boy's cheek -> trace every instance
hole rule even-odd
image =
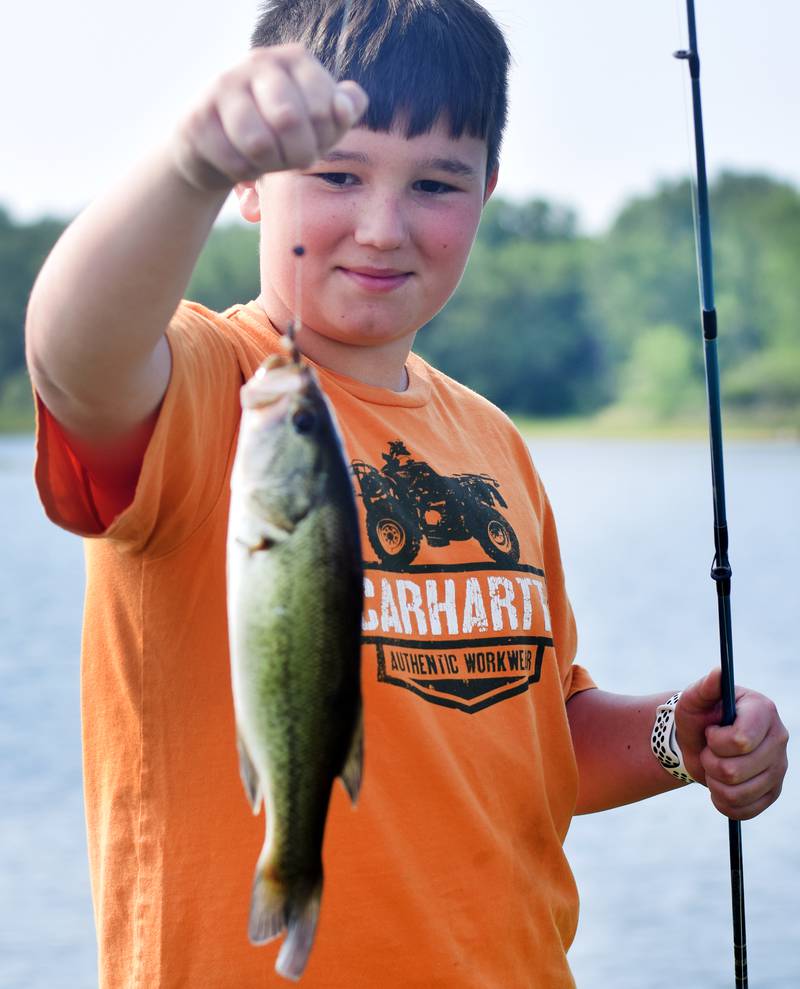
[[[434,231],[436,250],[443,258],[450,258],[456,263],[460,258],[465,261],[474,242],[477,232],[480,215],[480,210],[469,213],[442,219],[436,226]]]
[[[454,230],[449,237],[447,230],[441,235],[433,261],[443,274],[448,277],[450,281],[457,283],[460,279],[466,266],[475,237],[473,230]]]

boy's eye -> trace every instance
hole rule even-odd
[[[342,172],[319,172],[314,175],[329,185],[342,188],[355,186],[360,183],[360,179],[352,173]],[[414,183],[414,190],[430,195],[436,195],[456,191],[454,186],[439,180],[419,180]]]
[[[330,185],[345,187],[355,184],[358,180],[356,176],[350,173],[340,172],[323,172],[316,175]]]
[[[454,191],[454,187],[444,182],[436,180],[421,180],[414,184],[418,190],[427,194],[439,194]]]

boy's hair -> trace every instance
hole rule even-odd
[[[399,126],[409,138],[428,132],[441,119],[454,139],[466,134],[485,140],[488,148],[487,179],[497,165],[507,114],[507,78],[510,54],[502,33],[490,14],[474,0],[353,0],[346,25],[341,25],[347,0],[266,0],[250,41],[253,47],[299,42],[309,49],[331,73],[335,72],[340,35],[344,31],[339,69],[342,78],[355,80],[367,91],[371,102],[362,124],[373,131],[386,131]]]

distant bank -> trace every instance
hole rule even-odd
[[[703,417],[660,422],[636,417],[625,411],[613,409],[593,416],[569,416],[553,418],[538,418],[510,415],[526,441],[536,437],[575,439],[608,439],[669,441],[692,440],[705,441],[707,437],[707,426]],[[735,415],[723,416],[724,438],[732,440],[767,441],[800,441],[800,423],[789,418],[785,420],[745,418]],[[0,436],[34,435],[34,420],[32,402],[27,409],[0,407]]]

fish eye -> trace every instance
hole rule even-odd
[[[292,415],[292,422],[297,432],[301,434],[309,433],[313,430],[316,423],[316,417],[313,411],[301,408]]]

